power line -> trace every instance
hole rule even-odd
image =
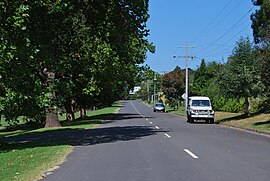
[[[205,34],[207,34],[214,30],[214,28],[215,28],[223,22],[228,16],[225,16],[225,17],[212,26]],[[240,1],[228,14],[230,14],[236,10],[239,5],[240,7],[240,5],[244,0]]]
[[[197,54],[202,52],[210,47],[225,36],[227,34],[235,27],[243,20],[245,16],[249,14],[254,8],[256,6],[253,6],[243,17],[242,16],[240,20],[239,20],[228,30],[217,39],[213,42],[207,46],[207,47],[196,53]]]
[[[248,27],[251,25],[248,25],[246,26],[242,29],[229,39],[225,42],[224,43],[224,44],[220,46],[228,46],[226,44],[232,40],[237,36]],[[233,47],[234,46],[229,46],[229,47],[225,49],[226,50],[227,50]],[[222,50],[217,52],[221,52],[222,51],[223,52],[224,51],[224,49]],[[204,53],[205,56],[207,53]]]
[[[221,14],[229,5],[233,0],[230,0],[221,10],[210,22],[211,23],[209,23],[198,33],[189,41],[186,43],[186,44],[190,42],[199,36],[211,25],[212,25],[212,24]]]

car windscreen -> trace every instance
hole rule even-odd
[[[210,101],[208,100],[192,100],[192,106],[200,106],[205,107],[210,106]]]
[[[163,105],[164,104],[159,103],[155,104],[156,107],[165,106]]]

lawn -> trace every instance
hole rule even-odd
[[[20,180],[18,181],[35,180],[42,175],[41,174],[48,170],[49,168],[53,168],[54,166],[59,164],[64,161],[64,158],[72,151],[72,147],[68,145],[56,145],[52,146],[50,143],[49,145],[43,144],[21,144],[17,143],[15,144],[1,144],[0,159],[1,157],[0,168],[0,177],[2,181],[5,181]]]
[[[2,143],[0,139],[0,180],[6,181],[19,180],[23,181],[28,180],[35,180],[39,178],[45,172],[49,169],[63,162],[66,157],[72,150],[71,143],[12,143],[3,142]],[[65,118],[60,116],[59,118],[63,127],[61,128],[46,129],[44,128],[36,128],[32,126],[22,124],[18,125],[18,129],[13,128],[11,131],[4,128],[3,126],[0,131],[0,138],[6,138],[10,137],[13,139],[23,136],[33,134],[31,135],[39,134],[43,135],[49,134],[53,132],[57,132],[67,130],[80,130],[92,128],[113,117],[113,115],[117,112],[119,108],[119,104],[115,104],[111,107],[93,111],[87,113],[87,118],[83,120],[78,119],[79,114],[76,113],[77,120],[74,122],[68,122],[64,121]]]

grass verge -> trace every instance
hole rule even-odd
[[[217,114],[218,119],[219,118],[218,122],[223,124],[226,125],[241,128],[257,132],[270,134],[270,114],[262,113],[254,113],[247,117],[242,114],[236,113],[226,113],[220,112],[222,113]]]
[[[56,165],[60,164],[72,150],[72,143],[20,143],[0,142],[0,180],[7,181],[19,180],[20,181],[30,180],[34,180],[38,179],[41,175],[49,169]],[[14,137],[14,139],[24,135],[33,134],[45,134],[65,130],[75,130],[86,129],[94,127],[101,123],[105,120],[112,118],[113,116],[118,110],[120,106],[119,104],[115,104],[111,107],[89,112],[88,111],[87,118],[82,120],[78,119],[74,122],[68,122],[64,121],[64,117],[60,117],[61,123],[63,127],[59,128],[48,129],[42,128],[35,128],[31,126],[25,125],[19,125],[18,130],[15,129],[11,131],[4,129],[0,130],[0,137]],[[78,113],[75,115],[78,116]]]
[[[0,172],[0,177],[2,181],[10,181],[15,180],[21,181],[36,180],[39,176],[50,168],[61,163],[68,154],[72,151],[72,147],[68,145],[57,145],[51,146],[53,145],[39,144],[29,144],[15,143],[13,144],[1,144],[0,159],[1,157]]]

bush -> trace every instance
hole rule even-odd
[[[216,96],[212,98],[211,99],[213,106],[214,110],[220,111],[231,112],[242,112],[244,109],[244,99],[236,100],[238,99],[227,98],[223,96]]]

